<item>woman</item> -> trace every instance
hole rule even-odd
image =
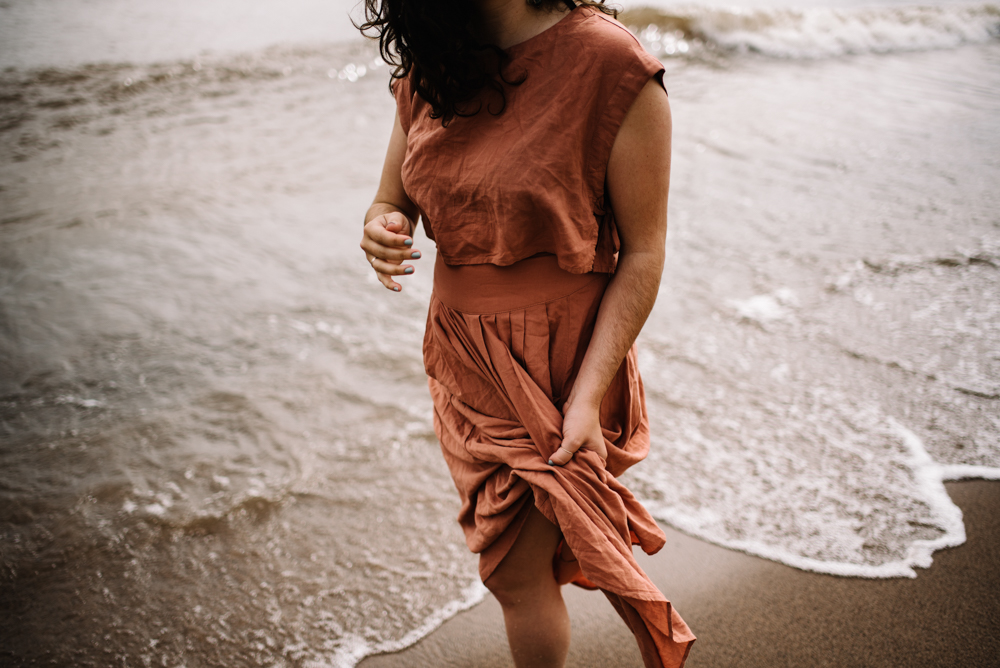
[[[660,65],[600,3],[544,0],[367,0],[365,29],[378,31],[384,59],[397,66],[392,86],[398,109],[376,198],[367,214],[361,247],[381,283],[397,293],[420,255],[411,238],[419,215],[438,249],[423,357],[435,408],[435,429],[463,504],[459,519],[471,551],[480,553],[480,575],[501,604],[514,663],[520,668],[563,665],[569,647],[569,621],[559,586],[569,581],[603,591],[636,636],[647,666],[682,666],[694,636],[632,558],[632,542],[651,554],[664,545],[664,533],[616,477],[648,453],[648,423],[633,343],[653,305],[663,267],[670,154],[670,114]]]

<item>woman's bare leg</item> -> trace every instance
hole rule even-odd
[[[536,508],[532,507],[515,543],[485,584],[497,598],[503,609],[507,634],[515,665],[519,668],[563,668],[568,651],[570,639],[570,622],[560,588],[553,575],[552,559],[561,535],[558,527],[547,520]]]

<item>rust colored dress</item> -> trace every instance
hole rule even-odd
[[[408,139],[402,174],[404,188],[420,212],[427,235],[438,244],[433,287],[424,342],[424,359],[434,406],[435,431],[462,502],[459,518],[470,550],[480,555],[480,576],[485,581],[512,547],[532,504],[559,528],[579,562],[583,578],[602,590],[636,636],[646,667],[682,666],[695,637],[665,597],[641,570],[632,554],[633,541],[651,555],[662,547],[666,538],[649,513],[616,478],[649,452],[649,431],[643,390],[633,346],[614,378],[601,406],[601,423],[609,455],[606,463],[592,451],[578,451],[565,467],[551,467],[546,462],[561,443],[563,404],[571,389],[591,337],[601,300],[615,266],[618,242],[613,213],[604,196],[605,173],[614,138],[632,102],[651,77],[661,77],[663,68],[620,23],[595,10],[579,6],[550,29],[509,49],[508,77],[526,73],[522,85],[506,87],[507,105],[498,115],[499,99],[484,95],[482,111],[441,124],[407,78],[393,85],[400,121]]]

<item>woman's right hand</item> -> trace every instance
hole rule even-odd
[[[393,280],[391,276],[409,275],[415,271],[414,265],[402,264],[407,260],[415,260],[421,257],[420,251],[412,248],[414,224],[410,218],[398,211],[391,211],[375,216],[365,224],[363,238],[360,245],[380,282],[387,288],[397,292],[401,291],[401,286]]]

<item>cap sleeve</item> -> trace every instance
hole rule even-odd
[[[594,196],[594,212],[600,222],[593,271],[614,271],[619,243],[614,216],[605,198],[605,182],[608,163],[616,137],[627,113],[646,84],[653,78],[662,86],[665,68],[660,61],[647,52],[635,36],[619,23],[598,13],[597,18],[606,21],[617,29],[603,31],[607,37],[603,50],[600,99],[605,101],[595,109],[594,130],[587,163],[588,185]]]
[[[413,105],[411,76],[399,79],[394,79],[391,84],[391,88],[395,98],[397,106],[397,110],[401,125],[405,133],[408,134],[411,125]]]
[[[606,102],[596,109],[597,116],[588,164],[592,181],[592,191],[602,197],[607,166],[615,139],[625,117],[640,92],[651,78],[656,77],[658,82],[663,86],[662,75],[665,69],[662,63],[646,51],[638,40],[622,24],[598,14],[599,19],[607,21],[619,29],[612,32],[607,41],[603,63],[602,81],[607,82],[601,96]]]

